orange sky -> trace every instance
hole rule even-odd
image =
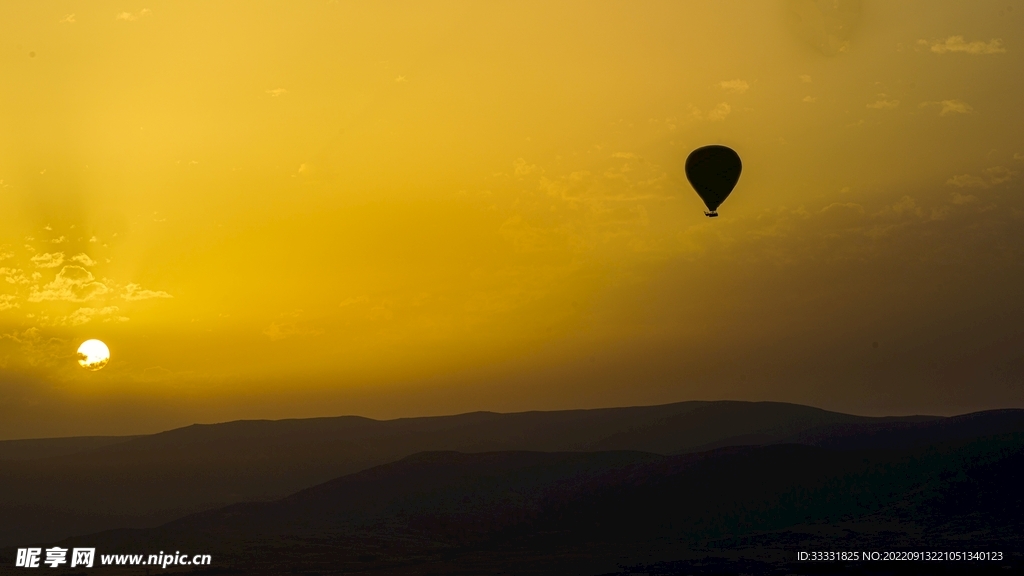
[[[429,3],[267,2],[57,2],[0,4],[0,248],[0,438],[151,432],[194,422],[348,414],[378,417],[658,403],[692,399],[782,400],[865,414],[948,413],[1024,404],[1024,196],[1024,115],[1020,106],[1024,7],[1003,3],[791,2],[433,2]],[[716,220],[707,219],[681,168],[689,150],[711,143],[729,144],[743,157],[744,174]],[[89,337],[106,341],[113,355],[108,367],[92,373],[77,366],[74,349]]]

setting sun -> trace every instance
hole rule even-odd
[[[95,339],[91,339],[82,343],[78,349],[78,363],[83,367],[89,370],[96,371],[101,369],[106,366],[110,358],[110,353],[106,344],[99,340]]]

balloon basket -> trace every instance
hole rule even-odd
[[[703,214],[708,217],[711,218],[718,217],[718,215],[717,211],[707,211]]]

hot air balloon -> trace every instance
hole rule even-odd
[[[709,217],[718,217],[717,209],[729,195],[738,181],[742,167],[738,154],[729,147],[718,145],[709,145],[697,149],[690,153],[685,164],[685,173],[690,183],[709,209],[704,214]]]

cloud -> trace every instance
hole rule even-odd
[[[24,275],[23,270],[12,268],[0,268],[0,275],[6,276],[6,281],[11,284],[30,284],[30,279]]]
[[[1001,166],[996,166],[985,169],[981,176],[977,176],[969,174],[956,175],[947,180],[946,184],[962,188],[988,188],[999,185],[1012,180],[1017,173]]]
[[[812,103],[816,102],[817,98],[808,95],[803,98],[802,101],[806,103]]]
[[[32,366],[48,365],[52,366],[59,363],[66,365],[67,360],[76,356],[73,354],[69,354],[68,347],[69,342],[65,339],[52,336],[44,337],[38,327],[32,327],[20,332],[0,334],[0,339],[10,340],[18,345],[21,350],[20,358]]]
[[[14,301],[17,299],[16,295],[6,294],[0,294],[0,311],[6,310],[19,307],[19,305]]]
[[[75,14],[71,13],[73,14],[68,14],[63,17],[59,22],[59,23],[63,23],[72,24],[76,22],[75,18]]]
[[[973,112],[973,108],[968,104],[960,100],[951,99],[940,101],[925,101],[920,104],[918,108],[924,108],[932,106],[940,106],[939,115],[944,116],[951,114],[969,114]]]
[[[946,184],[963,188],[968,187],[987,188],[989,185],[986,180],[980,177],[967,174],[963,174],[954,176],[947,180]]]
[[[270,89],[266,90],[266,93],[273,97],[278,97],[284,94],[288,93],[288,90],[281,88],[274,89]]]
[[[812,79],[810,75],[800,75],[799,77],[802,83],[811,83]]]
[[[35,286],[28,298],[30,302],[53,301],[59,301],[82,302],[107,293],[109,290],[106,285],[96,282],[91,272],[79,266],[66,266],[56,275],[55,279],[40,290]]]
[[[706,115],[698,108],[690,104],[689,106],[690,116],[696,120],[701,120],[720,121],[725,119],[731,111],[731,106],[727,103],[723,102],[718,104],[715,108],[710,111]]]
[[[151,10],[147,9],[143,9],[138,12],[134,13],[126,12],[122,12],[116,15],[115,19],[117,20],[129,22],[138,20],[150,14]]]
[[[514,170],[514,174],[517,176],[525,176],[531,174],[537,170],[537,166],[529,164],[522,158],[518,158],[513,162]]]
[[[62,265],[64,261],[64,255],[61,251],[57,253],[48,253],[38,254],[32,257],[31,260],[38,268],[54,268]]]
[[[891,206],[884,208],[881,213],[882,215],[893,214],[898,216],[909,215],[922,216],[922,209],[911,196],[903,196],[902,198]]]
[[[83,325],[98,317],[108,317],[103,321],[108,322],[112,321],[119,322],[124,322],[130,320],[126,317],[117,315],[119,309],[116,305],[102,308],[80,308],[68,316],[62,318],[60,324],[75,326]]]
[[[952,203],[956,205],[960,205],[972,203],[977,201],[979,199],[975,196],[971,195],[963,195],[959,193],[954,192],[951,199]]]
[[[28,277],[24,275],[20,269],[4,268],[0,268],[0,274],[4,274],[7,282],[11,284],[22,285],[30,284],[31,280]]]
[[[942,108],[939,114],[941,116],[945,116],[952,113],[966,114],[972,112],[973,108],[965,102],[958,100],[945,100],[940,102]]]
[[[95,266],[97,263],[93,260],[85,253],[81,253],[74,256],[70,259],[85,266]]]
[[[720,87],[727,92],[738,94],[742,94],[748,90],[750,86],[747,82],[736,78],[735,80],[723,81],[719,83]]]
[[[715,121],[720,121],[725,119],[731,111],[731,106],[724,102],[718,104],[715,108],[708,113],[708,120]]]
[[[383,303],[370,309],[366,317],[372,321],[391,320],[394,316],[393,310],[387,306],[387,303]]]
[[[13,252],[1,249],[0,250],[0,261],[5,260],[12,257],[14,254]]]
[[[944,41],[931,43],[926,40],[918,40],[918,45],[924,47],[928,47],[931,52],[939,54],[954,52],[959,52],[974,55],[1004,53],[1007,51],[1003,47],[1001,39],[993,39],[987,43],[980,41],[966,42],[963,36],[958,35],[949,37]]]
[[[900,100],[892,100],[880,99],[875,102],[871,104],[867,104],[867,108],[880,110],[885,109],[893,109],[899,106]]]
[[[272,322],[262,333],[268,337],[272,341],[277,341],[294,336],[311,335],[318,335],[324,332],[321,330],[316,330],[302,327],[290,322],[284,322],[280,323]]]
[[[166,292],[162,291],[156,291],[143,289],[139,284],[129,283],[124,288],[124,293],[122,296],[123,299],[129,301],[133,301],[157,298],[173,298],[173,296]]]
[[[998,185],[1011,180],[1017,173],[1001,166],[996,166],[985,169],[985,173],[992,185]]]
[[[859,217],[864,215],[864,207],[856,202],[834,202],[817,211],[821,214],[829,214],[846,213],[855,214]]]
[[[512,214],[500,225],[499,234],[518,252],[538,253],[555,250],[588,251],[612,241],[621,242],[620,246],[633,248],[645,221],[644,214],[650,207],[637,208],[638,204],[663,201],[668,197],[661,191],[667,177],[658,165],[631,152],[623,151],[602,156],[610,162],[605,169],[595,164],[601,171],[596,175],[584,170],[552,177],[540,176],[536,190],[540,194],[525,202],[517,201]],[[386,318],[387,310],[379,309],[373,312],[375,318]]]

